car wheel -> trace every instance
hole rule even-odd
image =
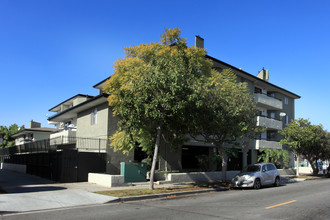
[[[255,189],[260,189],[261,188],[261,184],[260,179],[256,179],[254,183],[253,189],[254,188]]]
[[[276,187],[280,186],[280,178],[278,177],[275,178],[274,186]]]

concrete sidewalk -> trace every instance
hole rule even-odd
[[[101,204],[117,200],[119,198],[97,194],[91,192],[106,190],[110,190],[108,188],[89,183],[70,183],[68,184],[64,183],[60,184],[35,176],[0,169],[0,186],[8,193],[0,194],[0,213],[29,211],[77,206],[96,204]]]
[[[218,189],[209,189],[192,191],[161,194],[157,194],[142,196],[137,196],[120,198],[92,193],[99,191],[120,190],[127,189],[146,188],[150,187],[148,182],[139,183],[135,183],[127,186],[110,188],[87,182],[63,183],[56,183],[52,181],[28,174],[24,174],[7,170],[0,169],[0,187],[8,193],[0,194],[0,214],[4,214],[9,212],[18,212],[31,211],[78,206],[84,205],[101,204],[119,201],[130,201],[144,199],[160,198],[175,195],[180,195],[200,193],[212,191],[218,191]],[[189,183],[169,183],[167,184],[155,185],[155,188],[162,187],[172,187],[185,185]]]

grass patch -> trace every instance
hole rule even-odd
[[[221,183],[217,184],[199,184],[197,185],[193,184],[180,186],[170,187],[158,187],[153,190],[142,188],[130,189],[120,190],[100,191],[95,193],[111,196],[118,197],[122,197],[139,196],[143,195],[160,194],[168,193],[181,192],[198,190],[202,190],[214,188],[224,188],[228,187],[228,184],[224,184]]]

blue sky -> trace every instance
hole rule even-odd
[[[308,119],[314,124],[322,124],[326,130],[330,130],[329,108],[330,78],[330,2],[318,0],[311,1],[297,0],[269,0],[193,1],[133,1],[77,0],[0,0],[0,125],[8,126],[14,123],[27,126],[30,120],[41,122],[43,126],[47,126],[47,114],[52,115],[48,110],[63,101],[77,94],[97,95],[97,90],[91,87],[113,73],[112,66],[115,60],[123,57],[123,47],[158,41],[165,28],[179,27],[182,31],[182,37],[187,38],[188,45],[194,45],[194,35],[199,35],[205,39],[205,46],[209,55],[256,75],[263,67],[270,70],[270,82],[295,93],[302,97],[296,101],[296,118],[300,117]]]

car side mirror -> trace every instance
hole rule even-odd
[[[264,170],[263,168],[262,172],[266,172],[265,168]]]

